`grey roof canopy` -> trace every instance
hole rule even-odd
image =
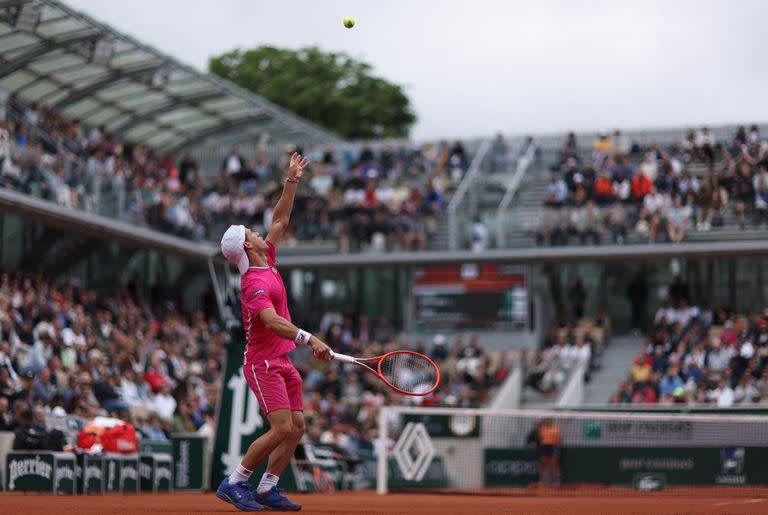
[[[69,118],[80,119],[85,125],[103,125],[120,137],[164,151],[176,152],[194,145],[230,145],[254,141],[266,133],[272,142],[339,143],[338,136],[226,81],[198,71],[151,47],[55,0],[0,0],[0,90],[17,94],[25,101],[49,105]]]

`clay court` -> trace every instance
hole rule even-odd
[[[661,493],[623,496],[491,496],[396,494],[380,496],[372,492],[325,494],[293,494],[290,499],[303,504],[303,512],[318,514],[351,514],[368,515],[413,513],[426,514],[568,514],[755,514],[768,513],[768,496],[751,498],[708,495],[688,496],[672,495]],[[30,494],[0,494],[0,512],[17,514],[123,514],[172,513],[238,513],[234,508],[226,506],[212,494],[163,494],[139,496],[123,496],[59,497]]]

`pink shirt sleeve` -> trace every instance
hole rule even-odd
[[[248,286],[243,294],[246,306],[248,310],[253,316],[258,316],[263,309],[274,308],[267,285],[259,282],[255,282]]]
[[[268,251],[266,256],[268,263],[270,266],[274,266],[276,263],[276,249],[274,245],[271,241],[267,240],[265,240],[269,248],[269,251]]]

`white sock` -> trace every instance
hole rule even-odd
[[[236,468],[233,472],[228,479],[229,484],[234,484],[241,481],[248,481],[253,471],[246,468],[241,465],[243,464],[238,464]]]
[[[279,480],[279,476],[268,473],[265,472],[257,488],[257,494],[263,494],[269,491],[272,487],[276,486]]]

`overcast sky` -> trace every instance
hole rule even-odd
[[[679,1],[479,0],[354,0],[129,0],[65,0],[71,5],[204,71],[208,57],[238,47],[247,48],[264,44],[293,48],[314,45],[329,51],[344,51],[373,65],[376,74],[405,86],[419,119],[411,134],[415,139],[488,135],[497,131],[515,134],[597,129],[659,127],[758,121],[768,121],[768,74],[765,24],[768,19],[768,1]],[[342,26],[344,16],[355,16],[358,25],[349,31]]]

